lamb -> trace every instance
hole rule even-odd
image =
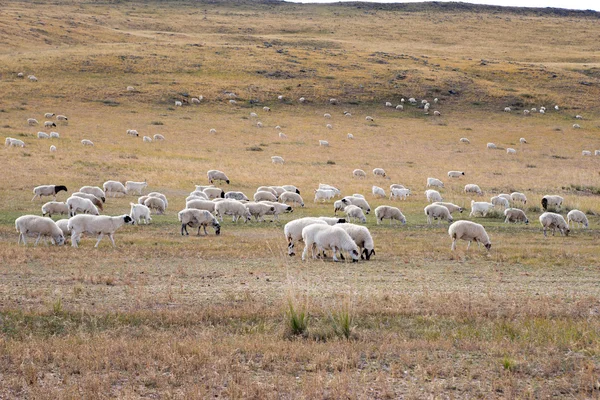
[[[347,216],[350,221],[357,219],[361,221],[359,222],[366,223],[366,218],[362,210],[362,209],[357,206],[353,205],[348,205],[344,208],[344,212]]]
[[[86,139],[82,139],[84,140],[81,140],[81,144],[85,146],[94,146],[94,143],[90,140]]]
[[[497,149],[497,146],[493,143],[487,143],[487,149]]]
[[[441,205],[447,208],[451,214],[457,211],[460,213],[462,213],[464,209],[463,208],[452,203],[446,202],[435,202],[431,204],[434,204]]]
[[[508,154],[516,154],[516,150],[513,148],[508,148],[506,149],[507,153]]]
[[[215,206],[215,215],[220,218],[221,221],[223,221],[223,215],[232,215],[233,219],[233,222],[237,222],[240,218],[244,218],[244,222],[249,221],[252,217],[249,211],[244,204],[238,201],[234,200],[225,200],[218,202]]]
[[[61,135],[57,132],[50,132],[50,138],[59,138],[60,136]]]
[[[345,196],[341,201],[347,205],[355,205],[359,207],[363,210],[364,210],[366,214],[369,214],[371,210],[370,206],[364,198],[360,198],[352,196]]]
[[[443,188],[444,186],[443,182],[438,179],[429,177],[428,179],[427,177],[427,186],[425,187],[439,187]]]
[[[78,197],[85,198],[91,201],[99,210],[103,210],[103,204],[101,199],[92,194],[80,192],[76,192],[71,195],[71,197]]]
[[[104,202],[105,202],[106,198],[104,191],[98,187],[86,186],[84,186],[79,189],[79,192],[91,194],[99,198]]]
[[[316,204],[317,200],[327,201],[333,199],[335,196],[335,191],[330,189],[317,189],[316,188],[315,193],[314,201]]]
[[[56,200],[56,194],[62,191],[68,192],[67,187],[63,185],[42,185],[34,188],[33,191],[34,195],[31,201],[35,200],[36,197],[40,197],[40,201],[42,196],[53,196],[53,199]]]
[[[360,169],[357,169],[353,170],[353,177],[361,179],[366,178],[366,174],[364,170]]]
[[[303,228],[309,225],[314,224],[328,225],[327,222],[318,218],[310,217],[306,217],[298,219],[288,222],[284,227],[284,235],[288,243],[288,255],[293,256],[294,254],[294,244],[302,240],[302,232]]]
[[[439,192],[435,190],[429,189],[424,192],[428,201],[431,203],[434,202],[440,202],[443,200]]]
[[[277,196],[272,194],[271,192],[265,191],[260,191],[255,193],[253,197],[256,202],[264,201],[268,201],[277,202]]]
[[[471,200],[471,211],[469,215],[471,217],[472,217],[479,213],[484,217],[486,216],[489,211],[489,210],[493,209],[494,205],[492,203],[484,202],[476,202],[473,200]]]
[[[127,129],[127,132],[126,130],[127,135],[138,137],[139,135],[138,131],[133,129]]]
[[[499,206],[505,209],[509,208],[510,206],[509,202],[506,198],[498,196],[495,196],[491,198],[491,203],[495,206]]]
[[[583,212],[579,210],[575,209],[568,212],[567,217],[567,223],[570,228],[571,222],[573,222],[573,227],[575,227],[575,223],[577,223],[579,228],[582,223],[585,228],[588,228],[589,224],[587,217],[584,212]]]
[[[208,187],[203,190],[203,193],[207,195],[209,200],[210,199],[219,198],[224,198],[225,194],[225,192],[220,188],[210,187]]]
[[[151,192],[146,196],[159,198],[164,201],[165,207],[166,210],[168,207],[168,201],[165,195],[159,192]]]
[[[15,221],[15,227],[17,232],[19,233],[18,243],[19,245],[22,239],[24,245],[26,245],[26,236],[33,236],[37,235],[37,238],[34,244],[36,246],[41,238],[46,236],[50,237],[53,242],[59,246],[64,244],[64,236],[62,231],[51,218],[32,215],[25,215],[17,218]]]
[[[329,146],[329,142],[325,140],[319,140],[319,146],[327,147]]]
[[[456,248],[456,242],[458,239],[468,241],[467,251],[468,250],[472,241],[478,242],[478,247],[481,242],[489,252],[491,248],[491,243],[488,235],[483,226],[479,224],[464,220],[459,220],[450,225],[448,232],[452,240],[451,250],[454,251]]]
[[[463,143],[470,144],[470,140],[467,138],[463,137],[462,139],[461,137],[459,141]]]
[[[376,168],[372,170],[375,177],[380,176],[385,178],[387,176],[385,170],[381,168]]]
[[[118,229],[125,224],[133,224],[134,222],[130,216],[125,214],[120,216],[106,216],[84,215],[77,215],[69,219],[68,228],[71,232],[71,246],[77,248],[82,233],[88,233],[94,235],[98,235],[98,240],[94,247],[98,247],[98,246],[104,235],[108,236],[112,243],[113,247],[116,247],[113,236],[117,229]]]
[[[50,136],[46,133],[41,131],[37,133],[37,137],[40,139],[48,139]]]
[[[302,207],[304,207],[304,202],[302,198],[299,194],[292,192],[284,192],[279,197],[279,201],[283,203],[288,203],[297,204],[301,206]]]
[[[5,141],[5,146],[14,147],[25,147],[25,143],[21,140],[9,137],[7,137]]]
[[[450,223],[454,221],[449,210],[445,206],[437,204],[430,204],[424,208],[424,212],[427,217],[427,223],[432,225],[432,219],[438,220],[438,225],[442,220],[446,220]]]
[[[44,123],[44,127],[47,128],[55,127],[58,125],[52,121],[45,121]]]
[[[225,193],[224,198],[228,199],[232,199],[240,201],[249,201],[248,197],[243,193],[238,191],[230,191]]]
[[[474,184],[467,184],[466,186],[465,184],[464,191],[466,193],[476,193],[481,196],[483,195],[483,193],[478,185]]]
[[[336,252],[344,250],[349,252],[354,262],[358,262],[359,252],[358,247],[346,231],[336,226],[326,226],[319,224],[312,224],[302,229],[302,236],[305,246],[302,256],[302,261],[306,260],[309,247],[313,249],[313,258],[315,258],[315,247],[319,252],[330,249],[333,251],[333,260],[337,262]]]
[[[186,200],[186,208],[190,209],[194,209],[205,210],[210,212],[214,212],[215,210],[216,203],[211,201],[199,199],[194,199],[196,200]]]
[[[514,192],[510,195],[513,202],[522,202],[524,206],[527,202],[527,198],[525,194],[518,192]]]
[[[151,138],[148,136],[143,136],[143,142],[147,142],[148,143],[152,142],[152,138]]]
[[[44,216],[48,215],[51,218],[53,214],[68,215],[69,213],[69,208],[65,202],[60,202],[53,201],[45,203],[42,207],[42,215]]]
[[[276,202],[264,201],[260,203],[263,204],[271,206],[274,208],[274,212],[269,210],[265,215],[273,215],[275,220],[279,221],[279,215],[283,213],[292,212],[293,212],[293,208],[290,206],[286,204],[281,204]]]
[[[130,181],[126,181],[125,184],[126,193],[129,194],[134,194],[141,195],[143,190],[144,189],[148,186],[148,185],[146,181],[140,182]]]
[[[551,228],[553,237],[556,229],[560,229],[559,230],[561,234],[567,236],[570,232],[569,226],[563,217],[559,214],[554,213],[550,212],[545,212],[538,218],[543,228],[544,236],[547,236],[546,230]]]
[[[220,235],[220,225],[214,216],[209,212],[205,210],[188,209],[184,209],[178,213],[178,220],[182,223],[181,230],[181,235],[189,235],[187,228],[188,226],[193,228],[198,227],[198,236],[200,236],[200,227],[204,227],[205,236],[207,236],[206,226],[210,224],[215,230],[215,235]]]
[[[393,220],[399,221],[403,224],[406,224],[406,218],[402,213],[399,208],[385,205],[381,205],[375,209],[375,213],[378,225],[385,219],[390,219],[390,226]]]
[[[28,118],[27,121],[28,125],[32,126],[37,125],[40,123],[34,118]]]
[[[555,195],[545,195],[542,199],[541,203],[544,210],[548,210],[548,206],[553,206],[557,208],[555,209],[559,209],[562,204],[564,200],[561,196]]]
[[[95,215],[99,215],[98,209],[90,199],[74,196],[67,198],[66,203],[69,209],[69,217],[73,217],[75,215],[79,212]]]
[[[110,180],[103,183],[103,189],[106,195],[110,197],[117,197],[124,196],[127,194],[127,190],[125,186],[120,182],[112,180]]]
[[[244,204],[252,216],[254,216],[256,221],[259,222],[264,221],[263,217],[269,212],[273,214],[275,213],[275,207],[267,204],[261,203],[252,202]]]
[[[140,220],[143,219],[145,224],[148,224],[152,220],[150,214],[150,210],[146,205],[140,204],[130,203],[131,208],[130,211],[130,216],[135,223],[140,224]]]
[[[207,173],[208,180],[211,184],[216,180],[220,181],[224,181],[228,184],[230,184],[230,180],[229,179],[224,172],[217,170],[209,170]]]
[[[375,255],[374,244],[373,239],[370,232],[366,227],[359,225],[348,223],[344,223],[336,225],[336,226],[346,231],[358,247],[361,255],[361,259],[365,259],[368,261],[372,255]]]
[[[57,150],[56,146],[52,145],[50,147],[50,152],[56,152]]]
[[[166,209],[166,205],[162,198],[156,197],[151,197],[149,196],[144,202],[145,206],[152,210],[156,210],[156,214],[163,215]]]
[[[391,189],[390,200],[394,198],[399,198],[404,200],[408,199],[407,198],[410,194],[410,189],[404,188],[393,188]]]
[[[372,186],[372,193],[374,197],[381,197],[385,198],[386,196],[384,189],[380,187],[376,186]]]
[[[522,221],[526,224],[528,224],[528,219],[523,211],[519,209],[513,208],[508,208],[504,210],[505,219],[505,223]]]
[[[272,163],[275,164],[284,164],[284,159],[282,157],[278,156],[271,156]]]

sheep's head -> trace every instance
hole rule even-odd
[[[487,250],[489,251],[491,248],[491,243],[488,243],[484,245]]]
[[[215,230],[215,235],[220,235],[220,225],[215,219],[213,222],[213,227]]]
[[[134,224],[134,220],[128,215],[124,215],[123,218],[124,223],[128,224],[132,224],[132,225]]]
[[[61,191],[63,191],[68,192],[67,187],[63,185],[56,185],[55,188],[55,193],[57,193]]]
[[[361,259],[365,259],[368,261],[372,255],[375,255],[375,251],[374,249],[370,249],[370,250],[365,248],[362,253],[361,255]]]
[[[353,262],[358,262],[359,257],[359,253],[358,250],[354,249],[350,252]]]
[[[229,184],[230,184],[230,180],[226,180],[226,183]]]

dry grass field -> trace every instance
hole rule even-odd
[[[4,147],[0,152],[0,399],[114,398],[348,398],[352,399],[495,398],[599,398],[600,386],[600,156],[582,157],[581,150],[600,150],[600,45],[597,14],[442,5],[309,5],[244,2],[83,2],[23,2],[6,0],[0,7],[0,133],[26,142],[25,148]],[[79,247],[18,246],[13,220],[24,214],[40,214],[41,201],[30,202],[34,185],[65,184],[71,192],[84,185],[100,186],[108,179],[148,181],[148,190],[164,192],[170,200],[166,214],[154,216],[150,225],[124,227],[116,233],[116,249],[105,238],[95,250],[93,237],[84,238]],[[373,208],[384,203],[402,208],[408,224],[377,226],[373,213],[367,216],[377,255],[357,264],[318,260],[306,262],[288,255],[282,225],[300,216],[333,215],[333,203],[314,204],[311,195],[319,183],[335,184],[346,194],[363,193]],[[225,190],[241,190],[251,197],[258,185],[298,185],[307,204],[277,222],[234,224],[226,218],[219,235],[181,237],[177,213],[196,184],[205,184],[207,169],[223,169],[232,180]],[[443,199],[469,208],[472,197],[461,192],[466,183],[479,183],[487,200],[496,193],[526,192],[529,225],[504,224],[501,215],[469,219],[468,212],[454,216],[484,224],[492,240],[491,252],[461,243],[452,253],[446,224],[428,226],[423,212],[426,177],[444,180]],[[543,194],[558,194],[566,198],[561,214],[575,208],[588,213],[590,229],[573,229],[569,237],[544,237],[538,221]],[[45,112],[68,115],[68,123],[58,123],[59,139],[36,139],[43,126],[28,126],[27,117],[43,122]],[[372,184],[388,190],[391,183],[401,183],[414,191],[407,201],[372,198]],[[125,214],[136,197],[107,198],[105,215]],[[407,103],[403,112],[383,105],[411,97],[431,101],[430,115]],[[164,134],[165,142],[144,143],[124,132],[135,128],[143,135]],[[203,95],[202,103],[175,107],[175,101]],[[391,179],[375,178],[369,171],[383,167]],[[546,114],[523,115],[523,109],[547,107]],[[447,170],[464,170],[467,176],[450,181]],[[351,178],[355,167],[368,171],[364,181]],[[226,92],[236,92],[238,104],[230,105]],[[285,165],[272,165],[273,154],[284,157]],[[94,148],[80,145],[83,138],[93,140]],[[486,142],[495,142],[500,150],[486,150]],[[318,147],[318,139],[329,140],[330,148]],[[517,155],[506,155],[506,147],[516,148]],[[277,124],[288,137],[278,138]]]

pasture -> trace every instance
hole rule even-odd
[[[0,133],[26,142],[25,148],[5,147],[0,151],[0,398],[485,398],[600,397],[600,156],[582,156],[582,150],[600,150],[600,55],[597,36],[598,14],[443,5],[309,5],[244,2],[4,2],[0,16]],[[85,236],[77,250],[67,246],[18,246],[14,220],[23,214],[39,214],[44,201],[31,201],[33,187],[44,184],[67,185],[70,194],[85,185],[100,186],[108,180],[149,182],[147,190],[166,194],[170,207],[148,225],[125,226],[115,233],[116,248],[105,238],[95,250],[93,237]],[[333,202],[313,203],[313,192],[321,182],[335,185],[346,195],[363,193],[373,210],[383,203],[401,208],[407,225],[377,225],[373,213],[366,216],[377,254],[369,261],[337,263],[288,257],[283,225],[300,216],[333,215]],[[252,195],[258,186],[292,184],[299,188],[306,204],[274,222],[222,223],[220,235],[181,237],[177,214],[195,185],[207,184],[206,170],[226,171],[232,183],[218,186]],[[484,224],[493,244],[490,253],[461,241],[452,253],[447,223],[429,226],[423,212],[427,177],[443,180],[442,197],[468,210],[453,217]],[[563,217],[571,209],[583,210],[591,223],[588,229],[573,228],[569,236],[544,237],[539,222],[542,195],[564,196]],[[513,191],[526,193],[529,224],[505,224],[501,212],[470,219],[470,203]],[[393,182],[413,190],[408,200],[375,199],[371,194],[373,184],[388,190]],[[103,215],[124,215],[138,196],[107,199]],[[403,112],[384,105],[412,97],[431,102],[430,114],[405,102]],[[43,127],[46,112],[69,116],[50,130]],[[290,329],[294,313],[307,313],[306,329]],[[485,192],[483,197],[464,194],[463,186],[475,182]],[[37,139],[37,131],[59,131],[60,139]],[[166,141],[145,143],[141,136],[164,135]],[[523,109],[547,107],[547,113],[523,115]],[[390,179],[372,176],[372,169],[383,167]],[[356,167],[367,171],[366,179],[352,178]],[[203,95],[201,104],[174,104]],[[448,178],[448,170],[466,171],[462,178]],[[271,164],[271,156],[282,156],[284,165]],[[127,136],[126,129],[137,129],[141,137]],[[28,126],[27,118],[36,118],[41,125]],[[92,140],[94,147],[83,147],[82,139]],[[498,150],[485,149],[488,142],[496,143]],[[276,125],[288,136],[280,139]],[[229,91],[238,95],[231,105]]]

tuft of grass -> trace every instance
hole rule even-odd
[[[502,366],[504,369],[505,370],[509,372],[514,372],[516,367],[516,363],[514,360],[507,356],[504,356],[502,360]]]
[[[256,152],[265,151],[259,146],[250,146],[252,147],[247,147],[246,150],[249,151],[258,151]]]
[[[150,123],[151,125],[160,126],[165,124],[161,121],[153,121]]]
[[[335,161],[329,160],[327,160],[326,164],[329,165],[334,165],[336,164]]]
[[[294,303],[294,299],[290,296],[288,299],[288,308],[286,312],[285,318],[286,326],[286,332],[288,336],[299,336],[306,337],[308,333],[309,314],[306,305],[299,305]]]
[[[356,327],[355,323],[354,312],[351,307],[346,305],[344,308],[335,312],[330,316],[330,320],[334,333],[339,337],[349,340],[354,337],[354,332]]]

